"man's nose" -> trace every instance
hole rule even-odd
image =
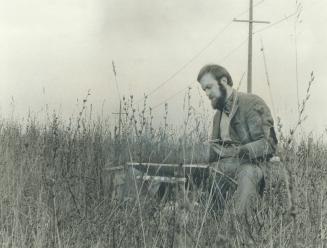
[[[207,97],[210,97],[210,90],[206,89],[206,92],[205,90]]]

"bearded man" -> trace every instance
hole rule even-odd
[[[277,144],[277,140],[274,128],[274,122],[270,111],[263,99],[256,95],[237,92],[233,87],[233,81],[228,71],[219,65],[212,64],[204,66],[200,71],[197,80],[211,102],[212,107],[216,110],[213,121],[212,139],[210,147],[209,162],[214,171],[220,173],[215,173],[214,184],[214,194],[223,208],[227,193],[231,193],[237,184],[234,196],[235,200],[236,213],[240,215],[247,213],[254,199],[263,188],[264,184],[264,180],[263,171],[261,167],[263,161],[268,161],[275,153]]]

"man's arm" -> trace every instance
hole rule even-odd
[[[257,96],[253,103],[250,107],[247,114],[247,124],[249,132],[252,142],[240,146],[240,157],[245,156],[251,159],[263,158],[274,153],[276,148],[276,144],[271,138],[271,134],[274,124],[272,116],[270,111],[268,107],[264,101]]]

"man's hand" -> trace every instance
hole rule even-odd
[[[224,147],[216,143],[212,143],[214,144],[211,144],[212,149],[217,153],[220,158],[234,157],[238,157],[239,153],[239,148],[238,146],[234,146]]]

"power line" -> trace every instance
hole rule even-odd
[[[221,34],[229,28],[233,22],[231,21],[225,26],[215,35],[213,39],[212,39],[198,52],[189,60],[184,64],[176,71],[174,73],[161,83],[155,88],[147,94],[146,94],[138,101],[136,102],[139,103],[145,96],[147,97],[151,95],[161,88],[167,83],[174,78],[178,74],[182,71],[190,64],[196,59],[206,50],[212,45]],[[264,0],[262,0],[260,1],[254,5],[254,7],[258,6],[264,2]],[[247,10],[237,15],[238,17],[248,12],[249,12],[248,8]]]
[[[298,14],[299,12],[298,8],[294,13],[288,15],[280,19],[275,22],[274,22],[267,26],[254,32],[253,34],[255,34],[263,31],[281,23],[281,22],[285,21],[290,18]],[[317,1],[316,1],[310,4],[309,9],[310,9],[320,3],[324,3],[327,2],[323,0],[319,0]]]
[[[247,38],[243,40],[241,41],[243,42],[241,42],[232,50],[225,56],[221,59],[221,62],[223,62],[228,58],[235,52],[245,44],[247,40]]]
[[[176,92],[163,101],[156,105],[152,107],[152,110],[157,108],[161,106],[178,95],[183,92],[190,87],[191,87],[192,84],[196,83],[196,81],[194,81],[182,89]],[[235,52],[239,49],[246,43],[247,39],[245,39],[240,43],[225,56],[221,59],[221,62],[225,61],[228,58]]]
[[[216,34],[214,38],[207,43],[207,45],[196,54],[178,70],[174,73],[157,87],[143,96],[149,96],[161,88],[172,79],[179,73],[195,60],[197,58],[220,36],[232,23],[233,22],[229,22],[222,30]],[[266,30],[285,21],[294,16],[297,14],[297,11],[280,19],[275,22],[272,23],[264,28],[258,30],[252,33],[254,34],[265,31]],[[168,101],[172,99],[189,88],[192,84],[196,82],[195,80],[194,82],[193,82],[182,89],[176,92],[163,101],[156,105],[151,108],[155,109],[166,103]],[[244,45],[247,40],[248,39],[244,39],[240,44],[231,51],[224,57],[220,60],[224,61],[236,51]],[[263,0],[260,1],[253,5],[253,7],[256,7],[260,5],[265,1]],[[248,10],[244,11],[237,15],[237,17],[238,17],[250,11]],[[267,81],[269,87],[270,85],[269,78],[267,78]],[[317,1],[312,4],[312,6],[316,4],[316,3],[321,1]],[[268,73],[266,68],[266,74]],[[265,76],[269,77],[268,75]],[[141,100],[144,98],[140,99]]]
[[[223,32],[229,28],[229,27],[233,22],[231,21],[225,26],[215,35],[213,39],[212,39],[206,44],[204,48],[203,48],[198,52],[189,60],[184,64],[181,67],[165,80],[161,83],[155,88],[148,93],[146,94],[135,103],[137,103],[141,102],[144,98],[144,97],[148,97],[157,91],[174,78],[190,64],[196,59],[206,50],[210,47]],[[260,0],[262,1],[258,1],[253,7],[256,7],[262,4],[265,0]],[[247,9],[236,16],[238,17],[244,14],[249,12],[249,9]]]
[[[174,78],[189,65],[196,59],[206,50],[210,47],[223,32],[227,30],[232,23],[233,22],[230,22],[225,26],[215,35],[213,39],[212,39],[198,52],[190,59],[184,64],[176,71],[170,76],[165,80],[162,82],[155,88],[148,93],[142,98],[138,101],[136,102],[139,103],[145,96],[148,97],[157,91]]]
[[[214,36],[214,38],[209,41],[204,48],[203,48],[184,64],[181,67],[165,80],[162,82],[155,88],[148,93],[146,94],[135,103],[137,103],[141,102],[144,98],[144,97],[148,97],[157,91],[174,78],[190,64],[201,55],[204,51],[208,49],[223,32],[228,29],[232,22],[230,22]],[[292,17],[293,16],[297,13],[293,13],[271,24],[264,28],[258,30],[253,33],[254,34],[264,31]],[[263,0],[260,1],[253,5],[253,7],[256,7],[260,5],[265,1]],[[246,10],[237,15],[237,17],[238,17],[250,11]]]
[[[163,101],[156,105],[150,108],[153,110],[161,106],[166,103],[170,100],[178,95],[191,87],[191,85],[195,83],[195,81],[193,81],[193,82],[182,89],[176,92],[172,95],[167,98]]]
[[[289,15],[288,15],[277,21],[272,23],[269,25],[254,32],[253,34],[254,34],[265,31],[266,30],[274,26],[279,24],[284,21],[285,21],[294,16],[297,14],[297,11],[293,13]]]

